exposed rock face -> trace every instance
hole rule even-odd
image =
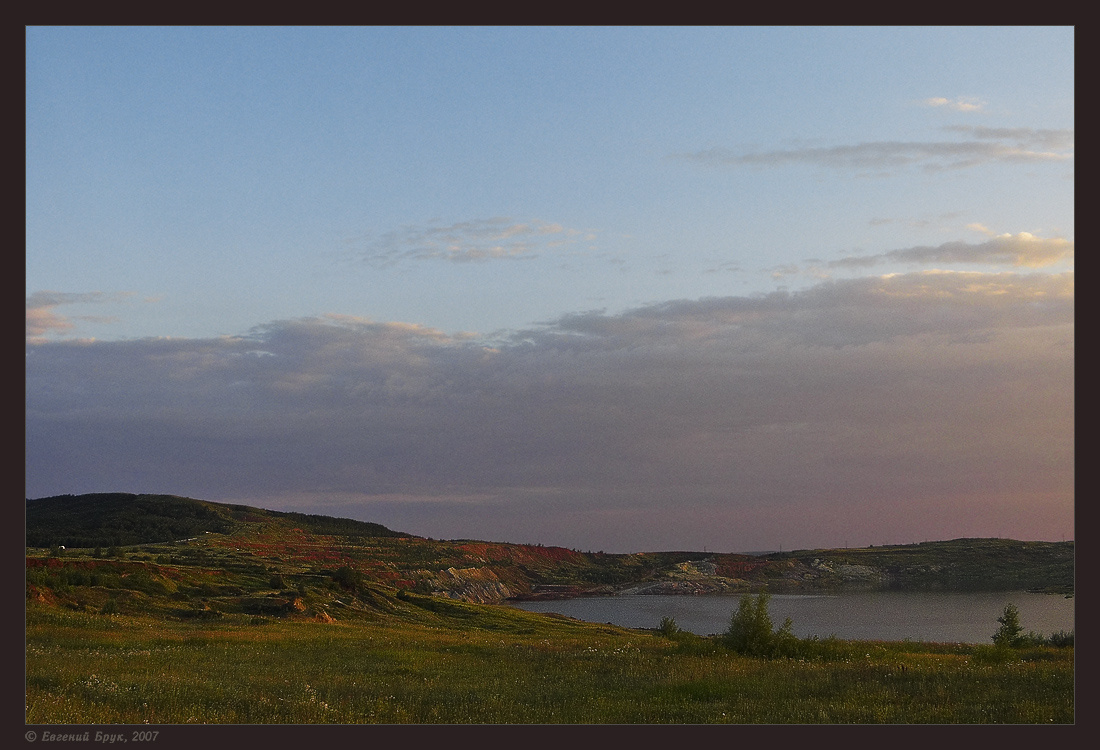
[[[840,564],[835,567],[836,571],[845,582],[872,584],[881,584],[885,582],[887,578],[884,572],[874,567],[863,565]]]
[[[494,572],[487,568],[469,568],[457,569],[452,567],[438,572],[435,583],[437,587],[432,593],[437,596],[444,596],[455,599],[477,603],[499,603],[511,597],[512,593],[508,586],[499,580]]]

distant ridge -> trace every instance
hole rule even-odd
[[[103,547],[166,542],[193,537],[207,532],[228,534],[241,520],[283,520],[315,534],[339,534],[369,537],[408,537],[412,535],[391,530],[380,524],[319,515],[273,511],[249,506],[224,504],[171,495],[115,493],[60,495],[26,500],[26,545],[32,547]]]
[[[170,495],[104,493],[56,496],[25,501],[27,548],[68,548],[117,555],[120,548],[153,544],[253,547],[260,556],[298,556],[302,564],[313,567],[322,558],[356,564],[380,583],[438,591],[483,602],[521,596],[550,597],[616,593],[675,594],[724,594],[766,588],[775,593],[851,589],[936,590],[1027,590],[1071,594],[1074,589],[1074,543],[972,538],[875,547],[770,552],[759,555],[681,551],[655,551],[632,554],[587,553],[556,547],[470,540],[430,540],[370,522],[212,502]],[[275,540],[281,552],[271,552],[270,540]]]

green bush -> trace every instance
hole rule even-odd
[[[1058,648],[1073,647],[1074,645],[1074,631],[1072,630],[1068,632],[1064,631],[1059,631],[1046,638],[1050,645]]]
[[[668,617],[663,617],[657,629],[659,634],[666,637],[673,637],[681,631],[674,618]]]
[[[723,638],[728,648],[746,655],[769,657],[788,655],[797,646],[798,640],[792,633],[792,622],[788,617],[781,627],[773,630],[773,624],[768,611],[770,596],[767,592],[761,592],[754,600],[752,596],[747,594],[741,597],[738,609],[732,616],[729,628]]]
[[[361,586],[363,582],[363,577],[362,573],[348,566],[344,566],[335,571],[332,577],[334,581],[340,585],[340,587],[349,590],[354,590]]]
[[[1074,631],[1059,631],[1048,636],[1030,631],[1025,635],[1021,636],[1017,645],[1024,647],[1039,647],[1048,646],[1058,648],[1074,647]]]

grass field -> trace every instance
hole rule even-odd
[[[26,636],[26,722],[32,724],[321,724],[404,723],[497,724],[914,723],[965,724],[1000,723],[1063,724],[1074,722],[1073,648],[998,649],[991,646],[829,641],[807,643],[802,657],[767,660],[735,654],[714,641],[682,632],[673,637],[529,613],[505,607],[444,602],[431,609],[414,605],[372,621],[322,622],[240,616],[209,622],[173,621],[155,617],[95,614],[29,604]]]

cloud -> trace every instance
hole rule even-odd
[[[918,167],[928,171],[969,168],[994,163],[1027,163],[1060,162],[1072,159],[1073,131],[1037,130],[1021,128],[981,128],[952,126],[944,129],[969,135],[970,140],[938,141],[874,141],[854,144],[742,153],[719,147],[682,155],[684,159],[708,166],[727,167],[759,167],[764,168],[803,164],[837,169],[888,170],[910,167]]]
[[[566,228],[558,224],[538,221],[518,222],[508,218],[497,217],[456,223],[445,226],[405,227],[365,241],[363,247],[355,252],[356,256],[376,267],[390,267],[406,261],[444,261],[458,263],[529,259],[536,257],[541,253],[591,238],[591,234]]]
[[[984,242],[973,244],[960,241],[947,242],[937,246],[917,246],[869,256],[854,256],[829,262],[829,267],[866,267],[886,262],[920,264],[946,263],[951,264],[989,264],[1031,268],[1042,268],[1073,260],[1074,252],[1074,241],[1061,238],[1041,238],[1026,232],[1015,234],[1006,234],[997,235]],[[982,224],[970,224],[968,228],[987,234],[992,234]]]
[[[1012,141],[1019,149],[1037,149],[1049,152],[1072,152],[1074,148],[1074,131],[1065,129],[1000,128],[973,126],[953,125],[943,127],[944,131],[964,133],[978,139],[1001,141]]]
[[[984,108],[985,103],[974,97],[957,97],[954,99],[950,99],[942,97],[933,97],[921,101],[925,106],[936,107],[941,107],[962,112],[970,112],[979,111]]]
[[[53,291],[38,291],[26,298],[26,336],[28,340],[44,340],[50,333],[65,333],[75,329],[73,317],[60,315],[55,310],[58,306],[80,304],[98,304],[116,302],[132,296],[132,293],[116,293],[110,294],[101,292],[79,293],[64,293]],[[99,322],[114,322],[114,318],[102,316],[76,316],[76,320]]]
[[[374,520],[424,535],[533,541],[618,550],[693,548],[760,549],[775,518],[798,518],[805,534],[787,544],[830,544],[812,530],[862,523],[867,506],[877,504],[885,514],[956,506],[975,492],[1016,504],[1023,495],[1048,498],[1058,519],[1073,518],[1073,275],[925,272],[823,283],[801,292],[667,302],[617,314],[579,313],[489,343],[414,325],[336,316],[274,322],[241,336],[202,339],[31,343],[27,349],[26,483],[28,496],[85,491],[158,491],[226,501],[282,502]],[[918,513],[907,531],[925,538]]]

